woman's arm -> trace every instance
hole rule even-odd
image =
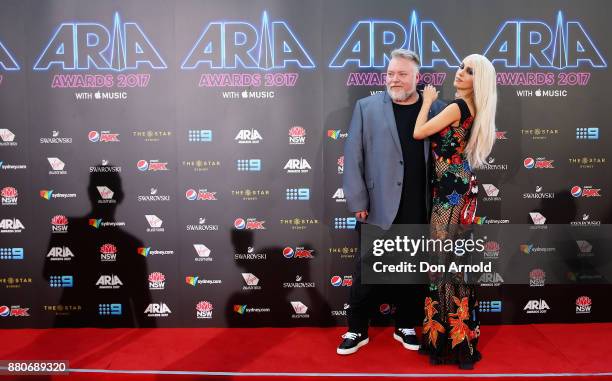
[[[413,135],[414,138],[419,140],[424,139],[436,133],[460,120],[461,116],[461,112],[458,105],[455,103],[449,105],[433,118],[428,121],[428,116],[431,106],[438,96],[438,93],[434,87],[428,84],[423,91],[423,103],[415,124]]]

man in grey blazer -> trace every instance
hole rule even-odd
[[[429,158],[430,152],[429,140],[413,140],[413,128],[423,100],[416,89],[420,60],[414,52],[403,49],[396,49],[391,54],[391,59],[387,68],[386,91],[358,100],[354,110],[344,150],[344,164],[343,189],[349,211],[354,213],[359,222],[375,225],[387,231],[392,224],[428,224],[431,209],[430,172]],[[375,296],[382,294],[394,300],[396,305],[394,338],[407,349],[418,350],[419,344],[414,329],[422,315],[423,301],[416,295],[422,287],[407,285],[379,285],[361,284],[361,259],[357,258],[349,300],[348,321],[348,332],[343,335],[343,340],[336,352],[342,355],[354,353],[368,342],[369,313]],[[446,106],[440,100],[432,105],[429,117],[433,117]]]

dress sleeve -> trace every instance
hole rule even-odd
[[[463,99],[459,98],[457,99],[456,99],[449,103],[455,103],[459,106],[461,114],[461,118],[460,123],[461,124],[468,118],[472,115],[471,114],[469,108],[467,104]]]

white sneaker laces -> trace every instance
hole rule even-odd
[[[409,329],[403,328],[405,329],[399,329],[400,332],[404,335],[416,335],[415,329]]]
[[[358,337],[362,335],[357,333],[351,332],[346,332],[346,333],[341,336],[341,337],[345,339],[347,338],[353,340],[354,340]]]

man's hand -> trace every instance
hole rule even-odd
[[[355,213],[356,218],[359,220],[366,220],[368,215],[368,212],[366,210],[362,210]]]

